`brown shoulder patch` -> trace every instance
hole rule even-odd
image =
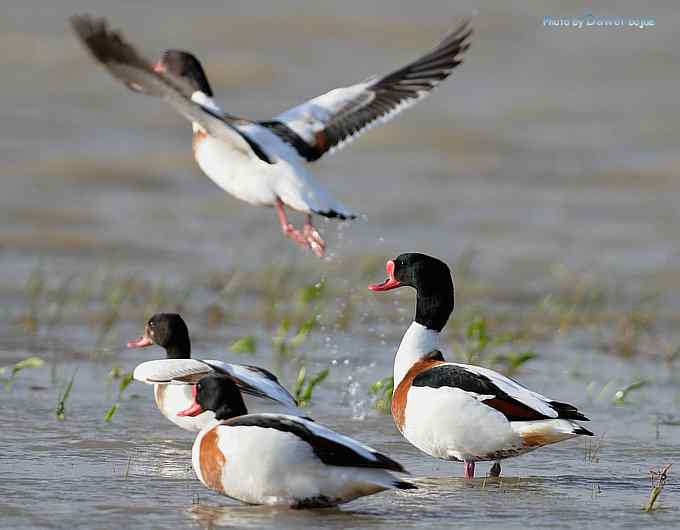
[[[315,140],[316,146],[319,152],[324,153],[328,150],[329,147],[325,133],[322,129],[315,134]]]
[[[407,397],[413,381],[416,376],[425,371],[435,366],[446,363],[439,353],[439,356],[428,355],[414,364],[410,369],[394,391],[392,401],[391,409],[393,418],[396,425],[400,432],[403,432],[405,421],[405,412],[407,404]]]
[[[199,457],[200,469],[201,475],[206,486],[221,493],[225,493],[222,481],[222,476],[223,468],[226,462],[226,458],[218,446],[218,435],[217,431],[218,425],[205,434],[201,440]]]
[[[484,400],[483,403],[499,411],[512,421],[524,421],[541,420],[546,419],[546,416],[538,412],[530,407],[519,402],[513,402],[502,399],[502,398],[495,397],[493,398]]]
[[[194,156],[196,156],[196,152],[200,143],[206,138],[208,137],[208,135],[205,131],[201,130],[198,130],[200,131],[195,132],[192,139],[192,148]]]

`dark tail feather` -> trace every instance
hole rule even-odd
[[[552,408],[558,413],[558,418],[563,419],[583,421],[590,421],[589,418],[585,417],[582,413],[577,410],[577,408],[572,405],[565,403],[554,401],[550,401],[549,403]]]
[[[338,218],[341,220],[352,220],[358,217],[354,214],[343,214],[332,209],[326,211],[314,210],[316,214],[329,218]]]
[[[417,486],[409,482],[397,480],[392,484],[398,489],[404,489],[402,490],[411,489],[418,489]]]
[[[590,436],[594,436],[594,433],[580,426],[578,428],[574,429],[573,433],[576,434]]]

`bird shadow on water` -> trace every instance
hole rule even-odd
[[[327,526],[338,528],[369,528],[383,523],[384,519],[383,514],[375,514],[362,510],[341,509],[336,507],[327,508],[296,510],[282,507],[243,505],[224,505],[218,506],[203,504],[194,504],[187,512],[188,516],[199,524],[203,529],[224,528],[260,528],[272,526],[279,528],[301,528],[311,524]]]

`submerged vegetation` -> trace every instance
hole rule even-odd
[[[40,263],[20,286],[0,286],[15,302],[6,312],[17,333],[31,337],[28,350],[38,352],[47,341],[56,341],[56,350],[66,350],[101,363],[113,362],[133,327],[156,311],[182,312],[196,336],[209,338],[217,346],[236,355],[258,356],[257,362],[273,368],[285,381],[294,382],[297,394],[307,403],[314,397],[314,387],[333,375],[324,371],[311,378],[307,370],[311,360],[323,359],[333,365],[336,360],[349,359],[356,368],[380,357],[388,366],[412,310],[412,294],[405,288],[396,297],[379,297],[363,288],[383,274],[384,258],[371,257],[352,260],[351,278],[346,278],[348,261],[338,260],[329,262],[325,273],[281,263],[262,267],[259,271],[247,272],[236,267],[227,271],[196,275],[180,283],[162,278],[146,279],[137,275],[98,270],[76,276],[51,273]],[[576,274],[561,266],[548,271],[542,294],[510,292],[478,281],[473,272],[467,255],[454,268],[458,283],[457,308],[442,335],[448,359],[488,366],[513,377],[545,360],[541,345],[571,334],[590,344],[592,349],[624,360],[644,357],[672,364],[680,355],[680,347],[671,340],[661,338],[658,328],[680,317],[658,312],[656,293],[627,294],[625,299],[615,288],[600,286],[593,278]],[[583,379],[587,396],[619,404],[630,403],[630,396],[654,384],[646,379],[622,380],[602,380],[598,374],[584,374],[582,368],[576,365],[567,368],[574,378]],[[371,373],[369,386],[361,389],[377,410],[389,413],[393,383],[386,369],[386,373]],[[25,364],[0,370],[6,388],[22,369],[39,366],[32,356]],[[343,347],[353,348],[353,336],[374,346],[360,355]],[[119,388],[118,397],[104,417],[110,421],[119,409],[124,389]],[[62,329],[79,329],[77,342],[62,333]],[[378,331],[389,324],[387,336]]]
[[[316,374],[314,376],[308,377],[306,367],[303,365],[299,370],[293,390],[293,394],[301,407],[307,407],[311,402],[315,388],[323,382],[327,378],[330,373],[330,369],[327,368]]]
[[[66,417],[66,404],[70,396],[73,386],[77,372],[77,370],[73,372],[73,373],[70,379],[62,389],[59,394],[55,411],[55,415],[57,420],[64,421]]]
[[[112,380],[119,380],[118,387],[118,392],[116,401],[114,403],[106,413],[103,419],[107,422],[111,422],[114,416],[119,409],[122,401],[124,392],[133,381],[133,372],[124,373],[121,369],[114,367],[111,372],[110,376]]]
[[[30,356],[16,363],[12,366],[0,367],[0,382],[4,385],[6,390],[10,390],[13,384],[22,370],[29,368],[39,368],[44,365],[44,361],[42,358],[35,356]],[[9,377],[4,375],[9,372]]]
[[[656,504],[665,486],[668,479],[668,475],[673,464],[669,464],[662,469],[654,470],[650,470],[651,488],[649,499],[644,509],[645,512],[653,512],[656,508]]]

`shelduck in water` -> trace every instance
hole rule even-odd
[[[153,384],[156,404],[163,415],[178,426],[189,431],[198,432],[215,418],[213,412],[206,412],[198,416],[186,417],[178,416],[177,413],[191,406],[194,400],[192,391],[197,381],[209,374],[216,373],[233,381],[238,389],[245,395],[251,409],[256,411],[279,412],[295,415],[305,415],[297,407],[297,401],[278,381],[272,373],[262,368],[239,364],[233,364],[215,360],[200,360],[191,358],[191,346],[188,329],[182,317],[178,314],[160,313],[151,317],[145,327],[143,335],[140,339],[128,343],[128,348],[144,348],[155,344],[165,349],[167,358],[144,362],[135,368],[133,375],[136,380],[148,384]]]
[[[388,489],[414,489],[414,485],[396,478],[391,472],[406,473],[401,464],[359,442],[306,419],[283,414],[249,414],[237,386],[227,378],[207,375],[193,389],[194,401],[188,409],[178,413],[182,417],[191,417],[213,410],[216,421],[202,430],[195,440],[192,451],[192,463],[197,476],[205,486],[229,497],[251,504],[283,505],[295,508],[304,508],[333,506]]]
[[[253,121],[227,114],[214,102],[212,90],[200,62],[190,53],[178,50],[167,50],[158,64],[153,65],[137,53],[118,31],[109,30],[105,20],[84,15],[71,17],[71,22],[76,34],[99,62],[113,75],[134,91],[162,98],[193,123],[194,136],[193,145],[194,156],[202,171],[225,191],[252,205],[276,207],[284,235],[305,247],[309,247],[319,258],[325,254],[325,243],[311,221],[314,214],[332,218],[351,219],[355,217],[349,209],[332,197],[328,189],[314,178],[306,165],[340,148],[370,128],[386,121],[425,97],[462,62],[461,55],[467,48],[471,31],[465,23],[450,33],[433,50],[405,66],[382,77],[375,76],[356,84],[336,89],[290,109],[269,121]],[[287,219],[286,208],[305,213],[305,225],[300,232]]]
[[[392,413],[396,426],[405,438],[423,452],[439,459],[461,461],[465,463],[465,478],[473,478],[476,461],[495,461],[490,472],[491,477],[500,475],[500,460],[519,455],[543,446],[582,435],[594,435],[574,421],[589,421],[574,406],[550,399],[528,389],[516,381],[487,368],[445,361],[439,349],[440,334],[454,308],[454,287],[449,267],[439,259],[418,253],[407,253],[387,262],[387,279],[381,284],[368,286],[373,291],[385,291],[404,286],[414,287],[417,291],[416,318],[403,337],[394,361],[394,391],[392,403]]]

